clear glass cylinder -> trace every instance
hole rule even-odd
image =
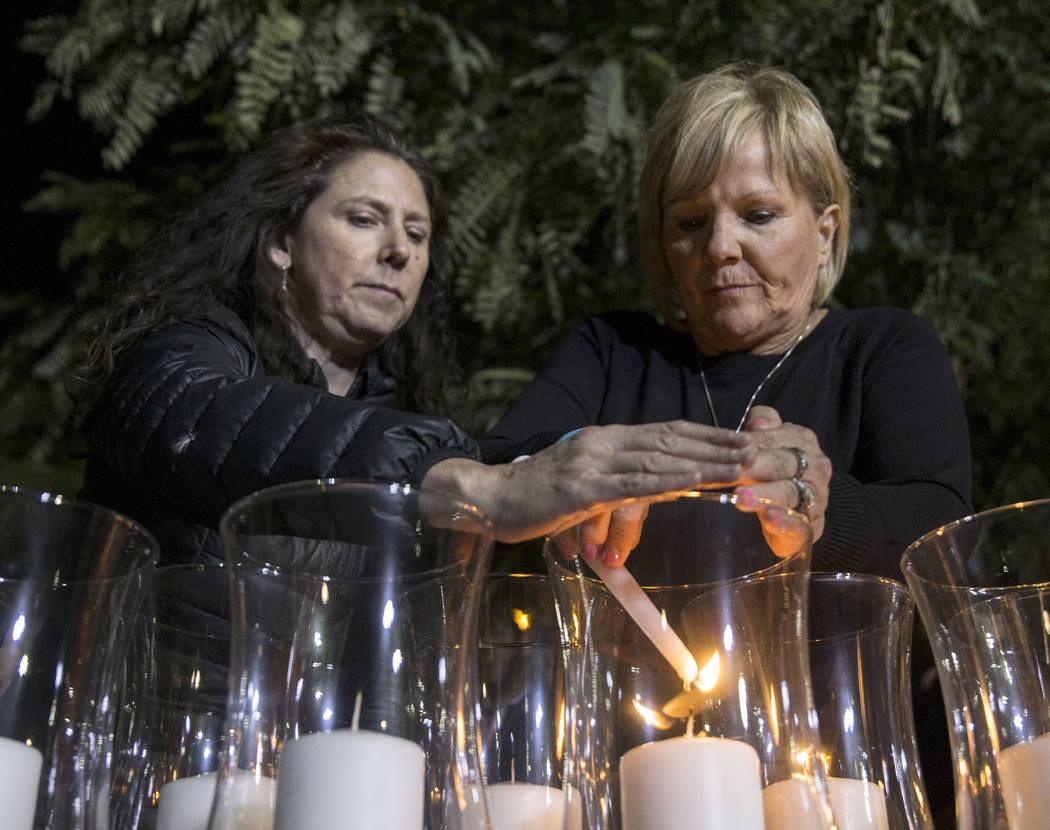
[[[545,556],[559,602],[559,612],[569,656],[570,706],[574,728],[570,746],[583,798],[585,826],[594,830],[676,830],[701,826],[714,830],[758,830],[771,826],[828,828],[830,820],[817,754],[819,747],[808,674],[805,617],[811,531],[804,516],[768,505],[744,511],[731,495],[691,492],[612,504],[624,515],[643,516],[638,541],[625,566],[632,579],[607,568],[600,579],[580,557],[565,561],[585,548],[587,518],[560,531],[545,545]]]
[[[401,830],[444,828],[448,815],[483,816],[483,786],[472,741],[474,716],[467,704],[474,649],[460,646],[476,642],[479,591],[488,568],[493,538],[490,524],[477,510],[447,497],[408,486],[340,481],[315,481],[280,486],[256,493],[232,506],[220,523],[231,581],[232,641],[226,748],[211,830],[340,826],[349,830],[379,827]]]
[[[5,829],[102,830],[109,827],[109,800],[119,693],[132,627],[150,584],[159,550],[154,538],[141,526],[110,510],[59,496],[0,486],[0,798]]]
[[[960,830],[1027,830],[1050,827],[1050,644],[1050,500],[1017,503],[971,516],[925,535],[906,549],[901,564],[933,649],[945,702],[954,764],[957,821]]]
[[[486,800],[491,830],[582,830],[582,804],[566,751],[567,718],[564,656],[552,586],[545,575],[497,574],[488,577],[481,605],[477,662],[476,701],[479,735],[479,752],[486,785]]]
[[[933,830],[919,764],[911,702],[910,650],[914,605],[904,584],[870,575],[816,572],[810,576],[808,629],[810,670],[814,702],[819,720],[820,758],[827,777],[829,799],[839,830]]]
[[[133,662],[130,691],[134,704],[133,725],[137,720],[137,729],[126,730],[125,742],[138,748],[132,755],[141,759],[127,779],[138,784],[133,797],[126,797],[122,806],[127,816],[114,827],[143,830],[207,830],[225,738],[231,628],[227,571],[222,565],[183,565],[159,567],[154,576],[147,614],[142,614],[145,647],[139,659]]]

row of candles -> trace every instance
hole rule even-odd
[[[736,510],[731,497],[703,494],[654,498],[632,564],[655,566],[644,591],[629,569],[564,560],[574,529],[547,545],[548,577],[515,577],[538,585],[547,607],[522,610],[507,596],[486,606],[487,574],[491,543],[484,521],[438,499],[422,504],[420,492],[395,486],[313,482],[256,493],[222,520],[230,563],[220,577],[234,580],[232,618],[229,712],[212,748],[212,769],[139,767],[137,791],[158,830],[290,830],[331,827],[448,830],[684,830],[698,825],[715,830],[882,830],[931,827],[917,764],[906,683],[911,603],[903,584],[843,575],[822,578],[891,593],[902,613],[893,630],[865,624],[903,653],[884,661],[885,677],[863,665],[863,633],[849,632],[857,686],[831,690],[848,705],[816,728],[806,661],[789,639],[805,631],[803,599],[810,581],[804,520],[792,514],[770,518]],[[977,585],[980,611],[965,615],[968,586],[945,588],[940,601],[920,581],[931,576],[916,565],[916,582],[945,685],[964,684],[945,700],[978,748],[969,759],[953,734],[957,789],[960,830],[1033,830],[1050,826],[1050,718],[1043,678],[1050,676],[1050,607],[1041,588],[1021,586],[1024,603]],[[91,695],[75,685],[71,664],[87,676],[93,662],[65,654],[46,668],[56,675],[46,740],[13,726],[40,670],[28,641],[45,627],[16,592],[33,581],[0,571],[0,606],[8,610],[0,653],[0,801],[11,829],[136,827],[138,808],[125,818],[99,793],[99,769],[120,779],[112,761],[121,747],[109,693],[120,692],[119,668],[103,659]],[[411,696],[394,704],[426,724],[423,732],[382,719],[361,720],[363,687],[330,660],[350,642],[345,615],[331,614],[337,593],[353,584],[367,596],[381,584],[358,555],[363,549],[401,589],[435,575],[437,603],[408,613],[388,599],[375,605],[377,631],[405,626],[407,640],[383,641],[364,670],[401,682],[412,670]],[[100,568],[70,585],[99,584],[63,615],[83,623],[76,648],[111,647],[135,608],[136,590],[149,582],[149,534],[117,545],[133,562],[125,570],[102,555]],[[290,649],[276,650],[265,667],[249,665],[280,620],[268,597],[252,612],[248,583],[302,578],[309,599],[291,609]],[[467,663],[488,648],[514,654],[539,646],[559,656],[549,677],[530,664],[523,673],[540,692],[514,680],[513,702],[495,700],[501,679]],[[685,583],[659,580],[659,569],[685,562],[668,546],[681,545],[719,572]],[[831,759],[842,748],[820,745],[828,730],[851,734],[873,765],[847,769]],[[993,633],[1007,628],[1036,655],[992,643]],[[320,550],[335,542],[340,555],[323,573],[313,573]],[[1022,723],[1022,740],[1007,735],[999,711]],[[513,621],[512,639],[485,627],[498,617]],[[728,564],[699,549],[705,544],[737,554]],[[12,512],[0,503],[0,532],[7,538]],[[413,658],[404,650],[414,637],[428,641]],[[963,648],[992,653],[991,669]],[[529,626],[541,619],[556,621],[542,636]],[[792,551],[769,537],[775,532],[798,543]],[[949,675],[946,656],[962,667],[962,679]],[[462,649],[463,638],[478,639],[479,649]],[[45,493],[40,505],[61,507]],[[25,524],[48,528],[36,515]],[[340,712],[349,695],[353,715]],[[132,538],[142,529],[121,525]]]

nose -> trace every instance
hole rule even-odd
[[[403,268],[409,259],[410,255],[407,237],[403,229],[392,227],[389,232],[380,253],[380,260],[398,269]]]
[[[735,233],[735,224],[730,216],[720,214],[715,216],[711,222],[708,237],[705,244],[705,252],[709,260],[713,263],[721,265],[734,263],[740,259],[741,253],[739,241]]]

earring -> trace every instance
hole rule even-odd
[[[288,288],[288,277],[289,269],[287,266],[282,268],[281,291],[287,294]]]

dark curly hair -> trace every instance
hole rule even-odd
[[[351,118],[319,120],[292,125],[274,132],[258,149],[246,156],[218,186],[156,236],[132,261],[102,315],[104,321],[74,382],[74,394],[81,398],[96,394],[122,351],[163,324],[205,316],[212,301],[233,309],[250,328],[268,372],[302,383],[311,376],[311,363],[295,337],[279,298],[282,275],[266,254],[272,241],[296,228],[310,204],[326,188],[332,170],[362,152],[378,152],[403,161],[418,174],[429,206],[432,226],[429,263],[416,306],[406,323],[376,350],[381,364],[397,381],[400,405],[415,412],[451,415],[452,394],[459,381],[448,299],[451,266],[445,243],[447,222],[436,177],[421,156],[380,119],[364,114]]]

